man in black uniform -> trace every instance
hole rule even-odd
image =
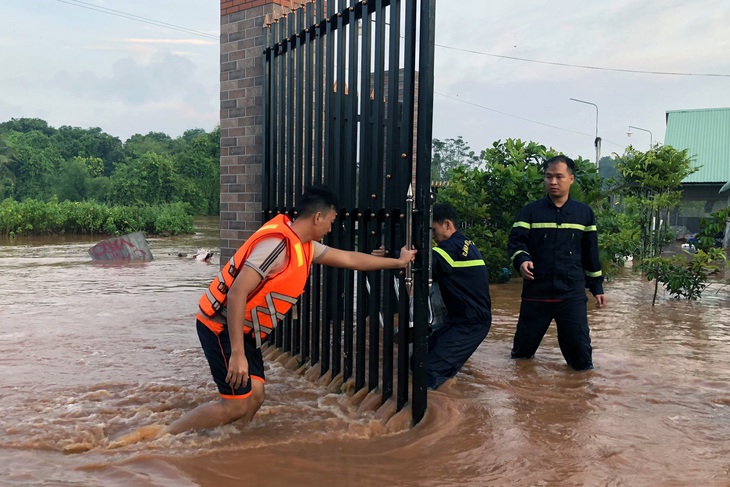
[[[522,300],[511,357],[527,359],[533,357],[552,320],[556,321],[560,349],[568,365],[575,370],[587,370],[593,368],[591,343],[587,318],[587,287],[594,296],[599,309],[607,305],[602,285],[603,277],[598,254],[596,221],[591,207],[570,198],[569,191],[574,179],[574,160],[562,155],[551,158],[544,163],[544,179],[548,196],[522,207],[509,235],[508,251],[514,267],[523,277]]]
[[[446,310],[446,324],[433,332],[428,341],[428,387],[435,389],[457,373],[487,335],[491,325],[491,304],[487,268],[481,255],[474,243],[458,230],[458,217],[453,207],[447,203],[440,203],[433,206],[433,236],[437,246],[433,248],[433,279],[438,283]]]

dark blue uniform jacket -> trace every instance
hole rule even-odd
[[[559,299],[572,298],[585,295],[585,288],[589,289],[593,295],[603,294],[603,276],[598,253],[596,221],[594,214],[590,207],[571,198],[560,208],[556,207],[548,196],[524,206],[520,211],[510,233],[508,244],[508,250],[513,266],[518,272],[522,263],[531,260],[534,266],[533,273],[535,278],[532,282],[524,279],[522,297],[530,299]]]
[[[463,324],[491,324],[491,303],[487,268],[479,251],[472,241],[467,239],[463,233],[457,231],[448,239],[439,243],[433,250],[433,278],[439,285],[444,303],[447,310],[447,320],[450,325]]]

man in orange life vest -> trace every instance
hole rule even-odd
[[[201,405],[168,426],[158,431],[155,437],[218,426],[240,420],[250,421],[264,402],[264,367],[260,346],[262,341],[296,301],[303,290],[313,263],[362,271],[405,268],[414,258],[416,251],[403,248],[398,259],[330,248],[318,242],[331,231],[336,215],[337,197],[325,186],[314,186],[306,189],[299,201],[297,218],[292,221],[285,215],[279,215],[265,224],[246,241],[223,268],[200,299],[197,317],[197,332],[220,394],[220,400]]]

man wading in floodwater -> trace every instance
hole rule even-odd
[[[511,354],[512,359],[528,359],[533,357],[552,320],[556,321],[560,349],[568,365],[577,371],[593,369],[591,339],[587,320],[586,287],[593,294],[598,308],[607,306],[603,288],[603,275],[598,253],[596,219],[591,208],[570,198],[570,188],[574,181],[574,160],[562,155],[548,159],[543,165],[545,186],[548,196],[527,205],[520,210],[509,237],[508,250],[513,266],[523,277],[522,301]]]
[[[362,271],[403,268],[413,261],[416,251],[402,248],[398,259],[332,248],[318,242],[331,231],[336,215],[337,197],[325,186],[315,186],[306,189],[299,201],[297,218],[292,221],[285,215],[279,215],[265,224],[242,245],[213,281],[200,300],[197,318],[197,332],[221,399],[201,405],[166,427],[156,425],[144,427],[111,443],[110,447],[124,446],[144,439],[155,439],[164,435],[215,427],[241,420],[249,422],[264,402],[264,366],[260,345],[303,292],[312,263]]]

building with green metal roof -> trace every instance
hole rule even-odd
[[[699,232],[699,220],[704,216],[729,206],[730,191],[719,193],[720,189],[730,180],[730,108],[713,108],[705,109],[670,110],[666,112],[666,130],[664,144],[669,145],[678,150],[688,149],[689,156],[693,158],[693,166],[700,169],[683,180],[683,198],[679,209],[671,219],[673,225],[685,226],[692,232]]]

